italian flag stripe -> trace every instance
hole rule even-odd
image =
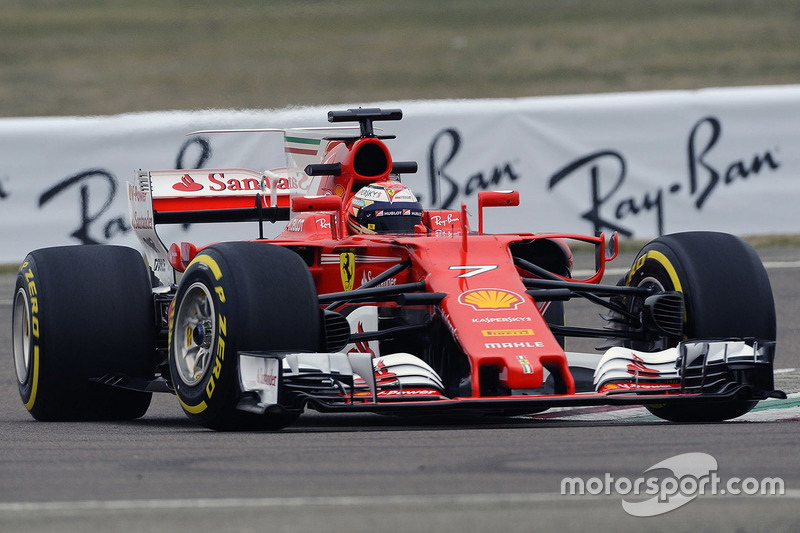
[[[285,136],[285,143],[309,144],[318,145],[322,142],[320,139],[309,138],[299,137],[295,137]]]
[[[285,152],[292,154],[310,156],[317,156],[321,146],[321,139],[317,138],[313,138],[296,136],[285,136]]]
[[[314,156],[319,152],[315,149],[309,149],[293,148],[288,146],[285,148],[285,152],[288,153],[304,155],[309,155]]]

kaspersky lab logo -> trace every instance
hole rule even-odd
[[[606,472],[602,477],[582,478],[564,478],[561,482],[561,494],[568,496],[618,494],[622,496],[622,507],[628,514],[639,517],[648,517],[660,515],[677,509],[689,503],[699,496],[710,495],[730,496],[749,495],[783,495],[785,491],[784,481],[780,478],[764,478],[760,480],[751,477],[745,478],[732,477],[724,481],[718,474],[718,463],[714,457],[704,453],[694,452],[674,456],[659,462],[646,469],[643,473],[651,475],[632,479],[625,477],[616,477]]]

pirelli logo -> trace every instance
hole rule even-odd
[[[493,329],[491,330],[482,330],[483,336],[492,337],[509,337],[532,336],[534,335],[534,331],[531,329]]]

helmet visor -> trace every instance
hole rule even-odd
[[[422,210],[418,208],[399,208],[394,206],[388,209],[366,210],[361,224],[368,230],[377,233],[413,233],[416,225],[420,222],[422,214]]]

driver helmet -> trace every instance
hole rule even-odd
[[[414,233],[415,226],[421,222],[423,208],[412,192],[401,183],[396,181],[385,181],[367,184],[355,193],[347,207],[348,228],[354,234]]]

